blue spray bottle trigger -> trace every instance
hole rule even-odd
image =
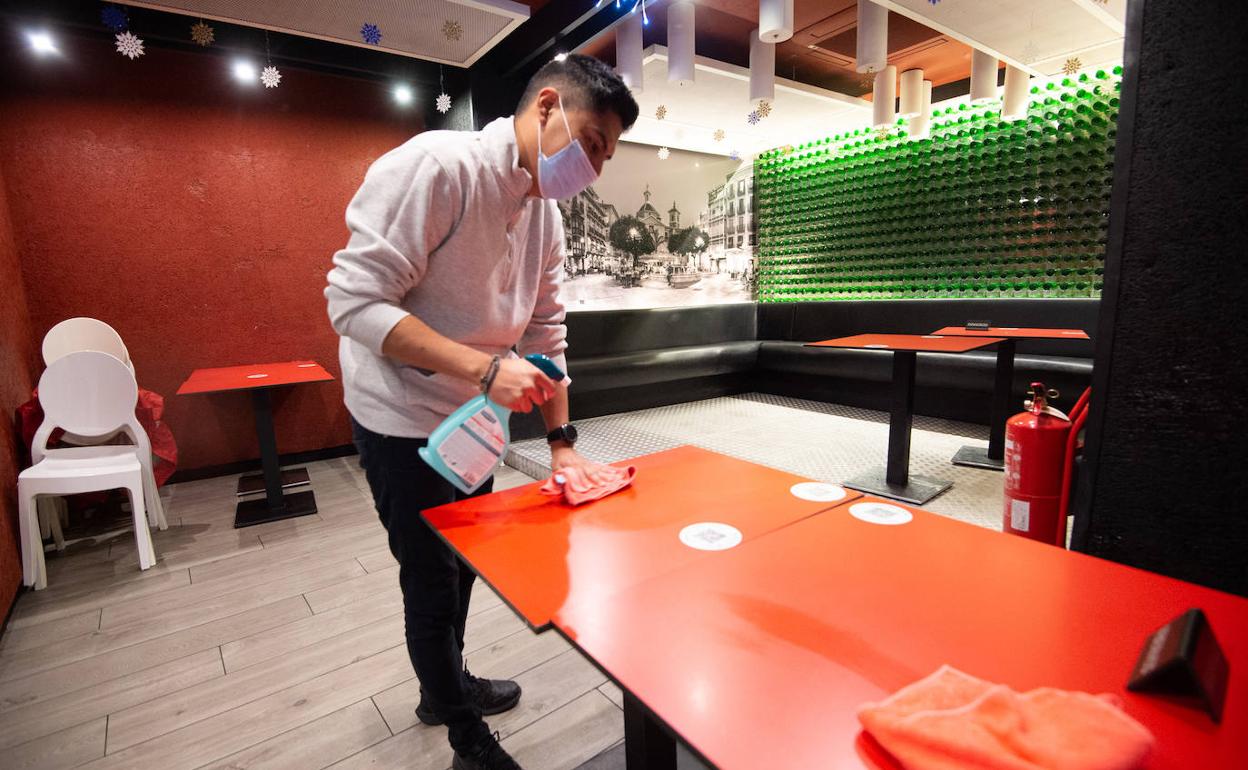
[[[525,360],[536,367],[558,384],[570,385],[571,379],[553,360],[546,356],[541,354],[531,354],[525,356]]]

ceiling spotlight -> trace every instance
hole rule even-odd
[[[27,35],[32,48],[36,53],[43,54],[53,54],[57,53],[57,49],[51,35],[45,32],[32,32]]]
[[[398,85],[393,90],[393,97],[398,104],[406,106],[412,102],[413,96],[411,89],[405,85]]]
[[[258,82],[258,73],[254,65],[247,61],[239,60],[234,63],[232,72],[235,78],[241,82],[251,84]]]
[[[562,62],[566,60],[569,55],[565,52],[561,52],[554,56],[554,61],[558,62]]]

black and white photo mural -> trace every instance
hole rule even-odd
[[[599,181],[580,194],[558,203],[565,229],[565,277],[562,298],[569,311],[661,307],[752,301],[756,274],[752,162],[671,149],[663,159],[656,147],[621,142]]]

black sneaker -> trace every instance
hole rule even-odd
[[[521,696],[521,687],[513,681],[505,680],[493,680],[478,678],[472,675],[465,669],[464,674],[470,697],[483,716],[490,716],[505,712],[515,707]],[[422,698],[416,709],[416,715],[419,721],[427,725],[441,725],[443,721],[426,702],[422,693]]]
[[[499,734],[496,732],[475,748],[465,753],[456,752],[453,761],[452,770],[522,770],[521,766],[499,745]]]

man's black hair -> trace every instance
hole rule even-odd
[[[563,106],[568,109],[589,109],[598,113],[610,111],[618,115],[624,130],[628,130],[639,115],[639,108],[625,83],[609,66],[596,58],[579,54],[569,54],[561,61],[553,60],[542,67],[530,80],[520,101],[519,109],[524,109],[535,100],[541,89],[551,87],[559,91]]]

